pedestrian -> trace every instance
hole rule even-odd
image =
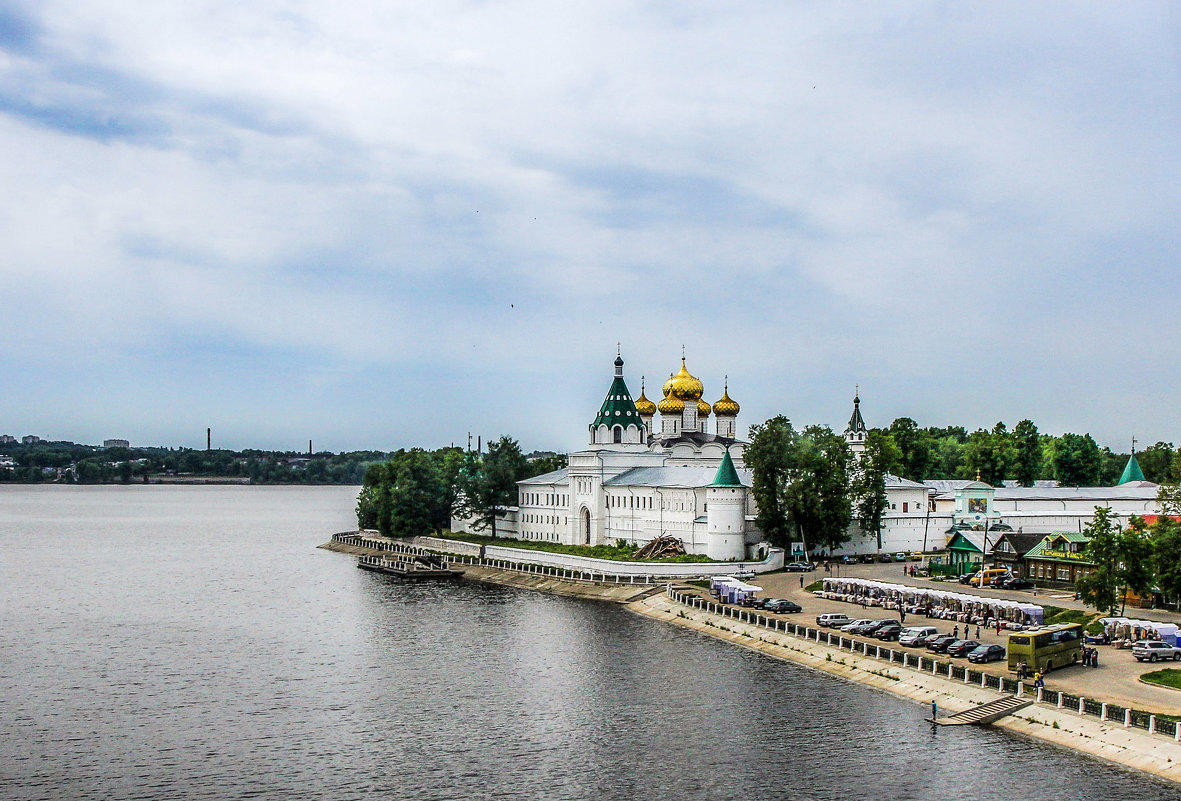
[[[1097,649],[1092,649],[1091,667],[1096,668],[1099,666],[1099,653]]]
[[[981,630],[979,625],[976,626],[975,636],[978,641],[981,636]]]
[[[803,576],[802,575],[799,578],[799,582],[801,590],[803,588],[804,584]]]
[[[1018,679],[1023,680],[1026,678],[1027,670],[1026,662],[1022,661],[1017,664],[1016,670]]]
[[[905,623],[905,619],[906,615],[904,609],[900,608],[900,623]]]
[[[957,623],[953,628],[952,636],[957,639],[959,638],[959,628]]]
[[[1002,626],[1001,618],[997,618],[996,623],[996,633],[998,636],[1001,634]]]
[[[931,705],[931,717],[932,721],[936,721],[938,714],[938,709],[936,700],[932,698]]]
[[[1044,688],[1044,679],[1043,674],[1039,671],[1034,674],[1034,687],[1038,689]]]

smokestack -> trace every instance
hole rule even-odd
[[[482,453],[482,436],[477,436],[477,453]]]
[[[211,450],[211,428],[207,428],[207,451]]]
[[[312,441],[313,440],[309,439],[308,450],[308,455],[311,456],[313,451],[312,450]]]

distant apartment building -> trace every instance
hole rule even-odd
[[[39,436],[33,435],[27,435],[21,438],[21,442],[26,445],[30,445],[35,444],[42,442],[42,440]]]
[[[13,444],[17,442],[16,437],[6,434],[2,434],[4,435],[0,435],[0,444]]]
[[[16,462],[14,457],[10,456],[0,456],[0,469],[4,468],[8,468],[10,469],[16,467]]]
[[[130,446],[129,440],[123,439],[105,439],[103,442],[103,448],[129,448]]]

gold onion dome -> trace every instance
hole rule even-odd
[[[740,410],[739,404],[730,398],[728,394],[728,381],[727,381],[723,397],[713,404],[713,410],[716,415],[729,416],[737,416]]]
[[[670,395],[666,395],[656,406],[662,415],[666,415],[673,414],[678,415],[682,413],[685,406],[684,401]]]
[[[640,397],[635,400],[634,404],[637,412],[642,416],[651,416],[656,414],[657,410],[657,405],[645,396],[644,391],[644,386],[642,380],[642,388]]]
[[[665,382],[663,389],[666,396],[670,396],[685,401],[696,401],[700,399],[704,391],[703,383],[689,373],[685,365],[685,360],[683,356],[681,370]]]
[[[698,417],[708,417],[711,412],[711,407],[708,402],[699,399],[697,402]]]

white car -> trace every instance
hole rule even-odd
[[[1155,662],[1162,659],[1171,659],[1175,661],[1181,661],[1181,648],[1176,647],[1162,641],[1139,641],[1132,644],[1132,655],[1139,661]]]
[[[856,619],[840,627],[840,630],[844,632],[849,632],[854,628],[871,623],[875,622],[874,619]]]

